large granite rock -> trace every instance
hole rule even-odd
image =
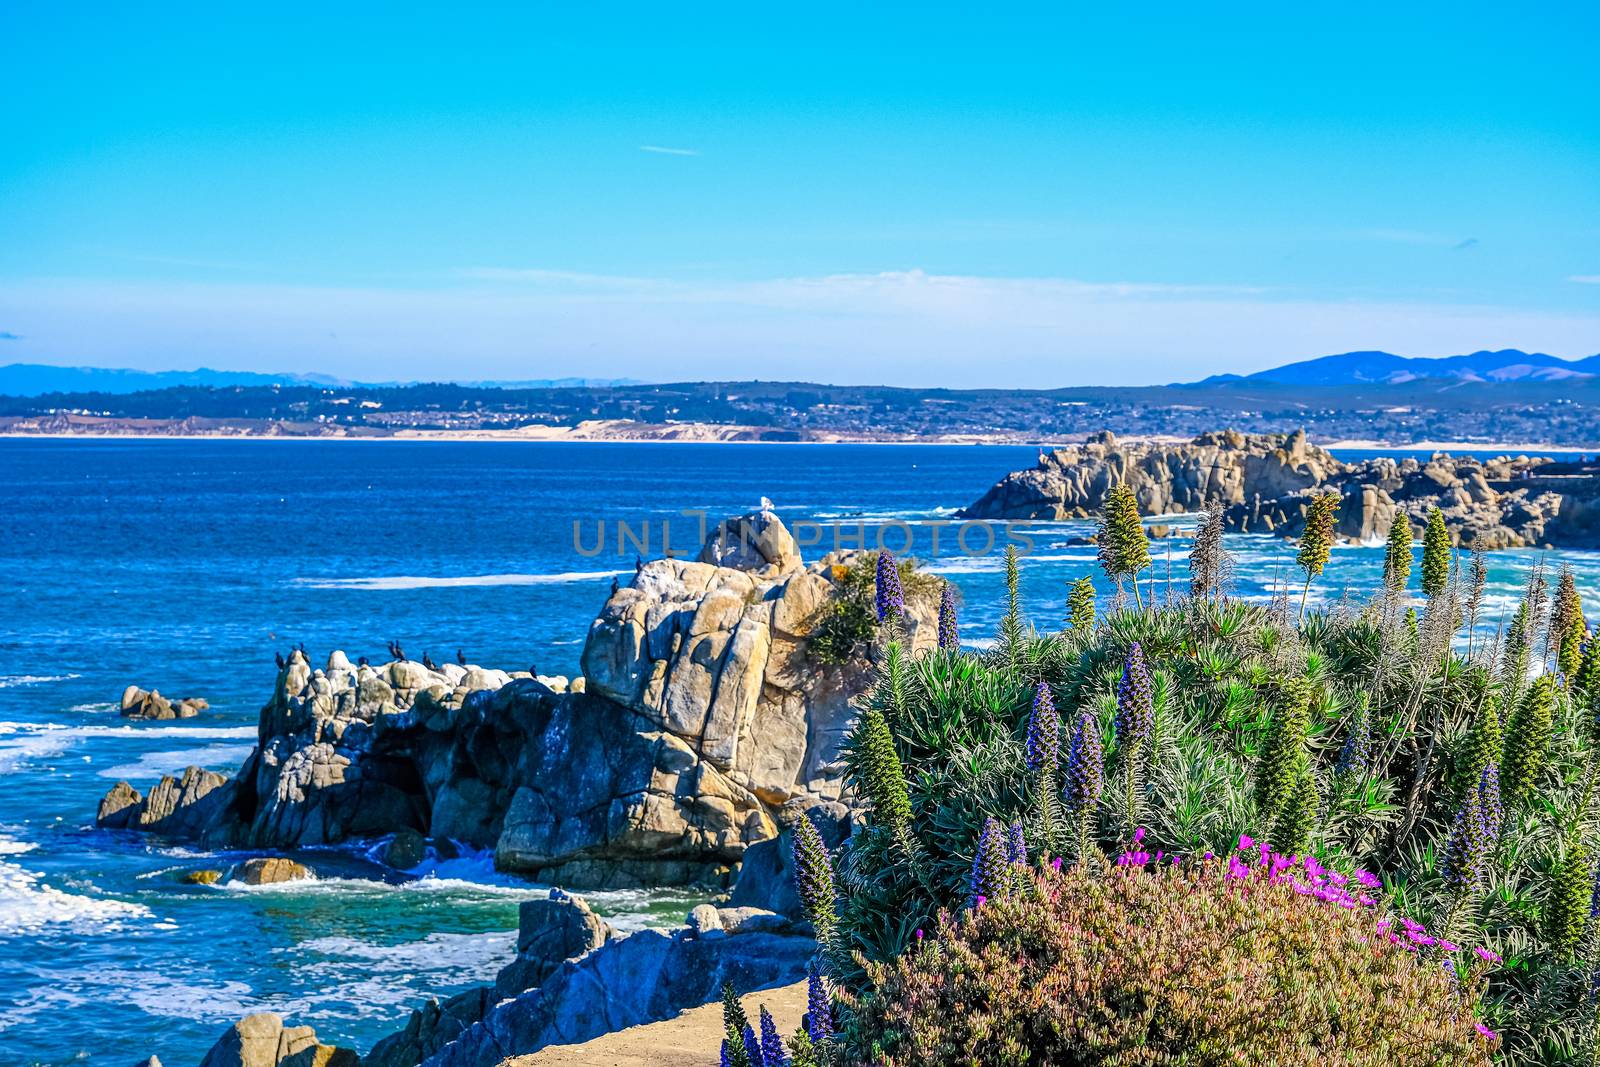
[[[274,1013],[258,1013],[245,1017],[231,1027],[208,1052],[199,1067],[358,1067],[360,1059],[355,1050],[322,1044],[311,1027],[285,1027],[282,1017]]]
[[[528,674],[452,664],[432,669],[410,660],[359,666],[337,651],[317,670],[299,650],[290,655],[258,720],[258,746],[231,781],[193,767],[142,796],[125,782],[113,787],[100,806],[100,825],[147,829],[221,848],[285,848],[376,838],[452,840],[494,851],[497,866],[563,885],[605,888],[724,881],[747,847],[778,834],[775,809],[791,799],[839,796],[839,746],[853,715],[850,700],[870,685],[872,649],[863,648],[843,666],[821,666],[806,656],[806,638],[840,592],[849,569],[873,563],[868,554],[836,553],[807,569],[786,554],[793,538],[766,512],[741,518],[763,563],[748,570],[680,560],[650,562],[608,601],[590,630],[583,655],[587,684],[556,688]],[[914,648],[934,643],[936,605],[909,596],[907,628]]]
[[[1487,460],[1436,453],[1425,460],[1380,458],[1347,464],[1307,440],[1305,433],[1248,435],[1229,430],[1204,434],[1185,444],[1124,443],[1106,431],[1085,443],[1042,454],[1037,467],[1007,475],[960,515],[965,518],[1058,520],[1098,516],[1108,487],[1123,481],[1132,487],[1145,515],[1192,512],[1221,504],[1228,529],[1296,536],[1303,530],[1305,507],[1313,495],[1332,490],[1342,495],[1338,533],[1351,540],[1374,541],[1385,537],[1396,513],[1403,512],[1419,532],[1433,508],[1440,508],[1456,542],[1490,548],[1554,544],[1588,547],[1600,543],[1600,477],[1542,459],[1502,457]]]

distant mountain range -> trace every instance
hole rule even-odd
[[[1232,374],[1215,375],[1198,382],[1181,384],[1193,386],[1219,386],[1233,382],[1274,383],[1288,385],[1333,387],[1368,384],[1400,384],[1425,379],[1451,379],[1468,382],[1503,382],[1552,381],[1600,376],[1600,354],[1572,361],[1547,354],[1508,349],[1445,357],[1404,357],[1381,351],[1361,351],[1332,355],[1293,363],[1243,376]]]
[[[0,395],[28,397],[52,393],[97,393],[122,395],[176,387],[224,388],[286,386],[316,386],[326,388],[407,385],[413,382],[360,383],[317,373],[267,373],[200,368],[190,371],[146,371],[127,369],[59,366],[17,363],[0,366]],[[641,384],[633,379],[560,378],[510,381],[464,381],[455,383],[480,388],[537,389],[560,388],[597,388]]]

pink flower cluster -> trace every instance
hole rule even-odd
[[[1284,856],[1273,851],[1266,842],[1257,842],[1247,835],[1241,835],[1237,852],[1229,858],[1228,877],[1245,881],[1257,874],[1264,874],[1271,883],[1289,881],[1298,893],[1344,908],[1374,907],[1378,901],[1366,890],[1377,889],[1382,880],[1362,869],[1351,876],[1326,868],[1313,856]]]

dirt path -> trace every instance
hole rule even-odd
[[[691,1009],[669,1020],[625,1029],[577,1045],[555,1046],[503,1061],[500,1067],[699,1067],[716,1063],[723,1028],[720,1002]],[[741,999],[753,1022],[761,1005],[768,1007],[786,1040],[798,1026],[805,1009],[806,987],[804,982],[753,993]]]

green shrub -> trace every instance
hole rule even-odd
[[[1495,1038],[1478,1024],[1471,1009],[1483,981],[1472,952],[1441,952],[1434,938],[1384,920],[1341,893],[1319,900],[1314,872],[1290,867],[1296,877],[1270,878],[1259,864],[1242,872],[1234,861],[1073,870],[1039,875],[1030,893],[1012,894],[954,919],[947,912],[918,945],[894,961],[869,967],[876,994],[860,1001],[835,1053],[839,1064],[1097,1067],[1116,1065],[1404,1065],[1408,1067],[1488,1065]]]

